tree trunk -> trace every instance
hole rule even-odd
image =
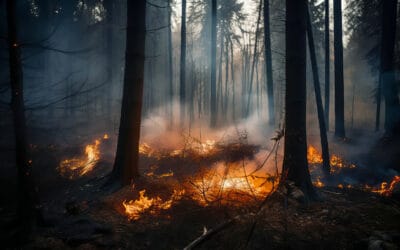
[[[168,76],[169,96],[168,100],[169,104],[169,117],[170,121],[169,123],[171,128],[173,125],[173,101],[174,97],[173,76],[173,57],[172,26],[172,21],[171,23],[172,17],[172,12],[171,1],[173,0],[168,0],[168,61]]]
[[[334,43],[335,65],[335,136],[341,138],[345,138],[344,113],[344,89],[343,66],[343,50],[342,27],[342,9],[341,0],[334,0]]]
[[[248,117],[250,114],[250,107],[252,96],[252,89],[254,74],[255,66],[257,58],[257,50],[259,34],[259,26],[261,18],[262,2],[262,0],[260,0],[259,8],[258,12],[258,16],[256,28],[254,45],[253,58],[251,70],[250,75],[249,89],[247,103],[246,113],[245,117]]]
[[[133,180],[139,176],[138,166],[140,130],[143,93],[144,65],[145,56],[146,0],[140,0],[136,1],[127,1],[127,24],[126,47],[125,70],[122,105],[117,150],[112,176],[122,185],[129,185]]]
[[[315,48],[314,40],[311,22],[311,16],[309,15],[309,11],[307,11],[308,16],[307,21],[307,29],[309,49],[311,63],[312,67],[314,86],[316,101],[318,117],[320,132],[320,136],[322,152],[323,164],[324,173],[327,178],[330,174],[330,162],[328,142],[326,131],[324,112],[322,104],[322,100],[320,86],[318,67],[317,62]]]
[[[106,115],[108,118],[109,128],[112,128],[112,108],[113,86],[113,64],[114,66],[113,57],[113,18],[114,4],[112,0],[105,0],[104,2],[106,9],[107,13],[106,20],[106,43],[107,65],[107,72],[106,70],[107,78],[107,88],[108,90],[106,94]]]
[[[36,221],[35,212],[35,207],[37,202],[32,174],[32,162],[28,156],[28,145],[26,135],[26,122],[24,108],[23,81],[23,72],[20,47],[18,39],[17,24],[17,12],[16,7],[17,1],[13,0],[6,0],[8,36],[10,81],[11,93],[11,106],[13,114],[13,122],[14,128],[17,175],[17,213],[18,219],[17,223],[18,229],[18,244],[25,242],[29,236]]]
[[[181,28],[181,44],[180,65],[180,115],[181,127],[183,127],[185,122],[185,115],[186,93],[186,0],[182,0],[182,7]]]
[[[380,61],[381,61],[380,68],[380,79],[383,95],[385,99],[385,133],[387,136],[400,135],[400,106],[396,81],[395,77],[394,56],[396,33],[397,0],[383,0],[382,25],[381,50]]]
[[[211,103],[210,110],[211,119],[210,120],[210,127],[214,127],[216,126],[217,118],[217,110],[216,89],[216,42],[217,44],[216,38],[217,32],[216,28],[217,24],[216,17],[217,19],[217,0],[212,0],[212,4],[211,9],[212,7],[211,16],[212,14],[211,27],[211,86],[210,90],[211,94],[211,98],[210,103]]]
[[[285,125],[285,138],[284,149],[283,172],[282,179],[292,181],[303,191],[307,199],[311,199],[316,196],[312,185],[308,168],[307,155],[306,118],[306,40],[307,0],[286,0],[286,68]]]
[[[329,0],[325,0],[325,119],[327,132],[329,129],[329,124],[330,102],[330,21]]]
[[[269,124],[273,126],[275,123],[275,119],[274,96],[274,85],[273,80],[272,57],[271,40],[270,23],[270,11],[269,0],[264,0],[264,46],[265,68],[265,76],[268,99],[268,108],[269,120]]]

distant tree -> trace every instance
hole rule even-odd
[[[181,44],[180,65],[180,114],[181,124],[183,127],[184,123],[185,117],[186,93],[186,0],[182,0],[182,6],[181,27]]]
[[[211,95],[210,104],[210,113],[211,117],[210,122],[210,127],[215,127],[217,123],[217,110],[216,87],[216,58],[217,36],[217,0],[212,0],[211,11],[211,66],[211,78],[210,91]]]
[[[32,174],[32,162],[29,158],[28,153],[28,148],[24,100],[23,75],[23,71],[20,42],[18,38],[17,11],[16,5],[20,1],[12,0],[6,0],[8,36],[9,62],[11,96],[11,106],[13,114],[13,120],[14,128],[17,175],[18,200],[17,204],[18,228],[18,244],[22,244],[30,235],[32,228],[36,221],[35,208],[37,202],[36,197]]]
[[[283,168],[283,180],[293,181],[304,193],[307,199],[311,199],[315,198],[315,191],[311,182],[307,159],[306,113],[306,37],[307,15],[307,0],[286,0],[286,75],[285,118],[285,136]]]
[[[140,131],[143,94],[144,65],[145,55],[146,19],[146,0],[140,0],[136,1],[127,1],[127,23],[125,68],[123,92],[120,123],[116,156],[111,179],[122,185],[129,185],[133,180],[139,176],[138,164]]]
[[[273,77],[272,60],[271,37],[271,33],[270,28],[271,30],[270,19],[270,4],[269,0],[264,0],[264,7],[263,11],[264,19],[264,50],[265,72],[265,76],[266,86],[268,98],[268,106],[269,124],[274,126],[275,122],[274,87]]]
[[[344,86],[343,63],[343,42],[342,19],[342,7],[341,0],[334,0],[334,43],[335,65],[335,136],[341,138],[345,137],[344,112]]]
[[[385,98],[385,133],[389,136],[400,135],[400,105],[398,93],[398,88],[395,77],[394,56],[395,47],[396,29],[397,0],[384,0],[382,6],[382,26],[380,58],[380,81],[382,88],[383,95]]]

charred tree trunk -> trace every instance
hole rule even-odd
[[[330,21],[329,0],[325,0],[325,120],[327,132],[329,129],[329,124],[330,102]]]
[[[342,7],[341,0],[334,0],[334,43],[335,65],[335,136],[341,138],[345,138],[344,113],[344,87],[343,64],[343,50],[342,27]]]
[[[182,0],[182,7],[181,28],[181,44],[180,65],[180,118],[182,128],[184,125],[185,119],[185,115],[186,93],[186,0]]]
[[[320,86],[318,67],[317,62],[315,48],[314,40],[311,22],[311,17],[308,10],[307,12],[307,29],[309,49],[311,63],[312,67],[314,86],[316,101],[318,117],[320,132],[321,146],[322,150],[323,166],[325,176],[328,177],[330,174],[330,162],[328,142],[326,131],[326,127],[322,102]]]
[[[284,149],[283,172],[282,179],[295,182],[293,183],[302,190],[308,199],[315,197],[315,192],[312,185],[308,168],[307,155],[306,116],[306,34],[307,12],[307,0],[286,0],[286,68],[285,125],[285,138]]]
[[[122,105],[117,149],[115,161],[112,175],[119,184],[124,185],[128,185],[139,176],[138,165],[140,132],[143,92],[144,66],[145,54],[146,5],[146,0],[140,0],[136,1],[127,1],[127,24],[126,47],[125,70]]]
[[[24,108],[23,81],[23,70],[22,66],[20,45],[18,40],[17,23],[17,11],[16,9],[17,1],[13,0],[6,0],[8,36],[9,56],[10,85],[11,89],[11,106],[13,114],[13,120],[15,141],[17,176],[17,213],[18,219],[17,223],[18,231],[18,244],[22,244],[29,236],[36,221],[35,213],[36,197],[32,174],[32,162],[28,156],[28,145],[26,135],[26,122]]]
[[[387,136],[400,135],[400,106],[397,85],[395,77],[394,56],[396,33],[397,0],[384,0],[383,4],[381,48],[380,62],[380,79],[383,95],[385,99],[385,133]]]
[[[210,105],[211,103],[210,110],[210,117],[211,115],[210,123],[210,127],[214,127],[216,126],[217,118],[217,110],[216,89],[216,46],[217,40],[216,42],[217,30],[217,20],[216,22],[217,16],[217,0],[212,0],[212,7],[211,5],[212,10],[211,15],[212,15],[211,26],[211,84],[210,88],[211,96]]]
[[[275,118],[274,95],[274,85],[273,80],[272,57],[271,40],[270,21],[270,11],[269,0],[264,0],[264,46],[265,68],[265,76],[266,84],[268,99],[268,106],[269,122],[270,126],[275,124]]]

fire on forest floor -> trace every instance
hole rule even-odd
[[[278,148],[269,151],[240,140],[227,143],[218,142],[210,139],[203,141],[192,138],[181,148],[173,149],[160,149],[144,142],[140,144],[139,151],[141,158],[141,168],[145,179],[151,182],[161,182],[169,186],[169,191],[159,195],[151,193],[144,187],[131,189],[132,198],[120,200],[118,206],[123,208],[123,213],[130,220],[138,220],[142,214],[150,214],[155,215],[164,210],[168,210],[182,199],[190,199],[196,202],[201,206],[207,206],[215,204],[237,206],[248,203],[258,203],[278,186],[279,174],[278,167],[282,160],[277,152]],[[85,146],[85,155],[62,160],[59,165],[58,170],[61,175],[67,178],[74,179],[81,177],[93,171],[101,156],[100,144],[111,139],[106,133],[102,138],[95,139],[94,142]],[[307,157],[314,185],[320,188],[325,186],[321,173],[322,156],[314,146],[309,145]],[[363,185],[362,189],[386,196],[390,196],[396,184],[400,182],[400,177],[396,175],[392,181],[383,183],[377,187],[371,187],[367,185]],[[354,169],[358,167],[354,164],[347,162],[337,155],[332,154],[330,159],[331,175],[336,175],[347,169]],[[352,184],[338,183],[337,188],[352,188]]]

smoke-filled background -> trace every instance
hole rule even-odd
[[[267,144],[277,128],[283,127],[285,80],[285,1],[271,0],[270,5],[270,16],[273,82],[274,86],[273,97],[267,94],[264,46],[263,17],[258,1],[223,0],[217,3],[217,50],[216,69],[217,129],[209,129],[210,112],[211,0],[187,2],[186,35],[186,58],[184,69],[180,68],[182,11],[180,1],[155,0],[148,3],[146,12],[147,20],[145,74],[143,98],[142,141],[176,137],[183,134],[189,134],[197,138],[218,137],[223,135],[219,132],[244,131],[258,144]],[[107,133],[114,137],[118,132],[124,75],[126,27],[126,1],[111,0],[70,1],[28,0],[18,2],[18,25],[22,51],[25,106],[31,143],[42,142],[50,144],[79,144],[101,133]],[[362,137],[366,132],[373,139],[376,125],[378,75],[377,71],[380,11],[378,7],[381,1],[375,0],[367,6],[361,1],[343,1],[344,16],[345,114],[345,124],[349,137]],[[8,59],[6,39],[1,39],[0,70],[1,125],[4,137],[10,138],[12,121],[9,106],[10,99]],[[325,92],[324,77],[324,12],[323,1],[309,1],[322,91]],[[319,132],[311,68],[308,64],[308,92],[307,114],[309,140],[314,144],[318,144]],[[334,79],[331,73],[330,96],[330,132],[334,130]],[[0,12],[0,38],[7,37],[6,13],[3,0]],[[275,121],[273,125],[269,124],[268,99],[273,98]],[[180,74],[182,70],[186,70],[184,102],[182,98]],[[331,47],[331,72],[333,71],[333,41]],[[165,139],[164,145],[174,141]],[[6,150],[13,150],[8,144]],[[182,105],[185,113],[180,112]]]

